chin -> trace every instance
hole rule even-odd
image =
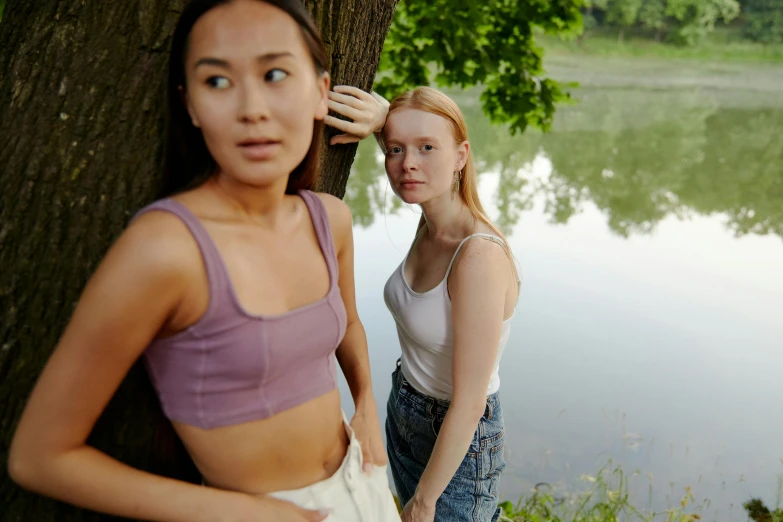
[[[407,204],[422,204],[432,200],[438,198],[439,194],[435,194],[430,190],[422,190],[419,189],[415,190],[408,190],[401,193],[397,191],[397,196],[404,202]]]
[[[407,204],[420,204],[427,201],[427,198],[423,198],[419,196],[412,194],[408,194],[407,196],[403,197],[404,196],[399,196],[402,201]]]
[[[237,166],[232,177],[241,183],[255,187],[265,187],[279,182],[284,179],[287,182],[290,173],[296,167],[287,168],[271,161],[260,164],[248,165],[246,164]]]

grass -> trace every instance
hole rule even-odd
[[[647,36],[627,35],[623,42],[618,41],[616,34],[605,30],[595,31],[577,40],[568,41],[549,35],[540,34],[536,38],[547,54],[571,54],[622,57],[645,57],[724,61],[783,61],[783,44],[764,45],[743,39],[738,29],[728,28],[715,31],[697,45],[692,47],[684,47],[657,41]]]
[[[628,488],[628,475],[618,466],[614,466],[610,460],[595,476],[582,475],[581,479],[588,486],[583,491],[559,495],[552,492],[548,484],[538,483],[532,493],[515,504],[510,501],[501,502],[500,522],[695,522],[702,519],[704,510],[710,508],[709,498],[698,503],[689,485],[684,488],[679,503],[660,512],[651,511],[634,504]],[[778,491],[775,509],[768,508],[760,498],[752,498],[742,505],[749,520],[756,522],[783,522],[783,474],[778,479]],[[396,494],[394,498],[398,511],[403,512]],[[652,480],[650,486],[650,497],[652,500]],[[639,475],[636,471],[631,477]]]
[[[631,522],[651,522],[655,521],[676,522],[691,522],[701,519],[700,511],[709,506],[709,500],[697,505],[690,487],[686,487],[679,504],[661,513],[648,512],[634,505],[630,497],[628,485],[628,477],[619,466],[614,466],[610,462],[594,476],[583,475],[581,479],[589,485],[585,491],[559,496],[554,495],[545,484],[537,485],[533,494],[523,499],[515,505],[508,501],[501,503],[502,514],[500,520],[506,522],[614,522],[620,520]]]
[[[749,518],[755,522],[783,522],[783,507],[781,507],[781,502],[783,495],[783,475],[778,480],[778,492],[776,506],[775,510],[770,510],[760,498],[753,498],[743,504],[743,506],[747,513]]]
[[[610,461],[595,477],[583,475],[582,479],[588,486],[585,491],[560,496],[554,495],[546,484],[538,484],[531,495],[522,499],[515,505],[508,500],[500,504],[502,511],[500,521],[506,522],[616,522],[621,520],[625,522],[692,522],[701,520],[702,516],[701,512],[711,506],[708,499],[698,504],[690,487],[684,488],[679,504],[657,513],[648,511],[635,505],[631,499],[628,486],[628,477],[620,467],[613,466]],[[761,499],[755,498],[749,500],[743,506],[750,519],[756,522],[783,522],[783,509],[780,505],[783,492],[783,477],[779,478],[777,506],[773,511],[767,508]]]
[[[562,495],[555,495],[546,483],[537,484],[530,496],[524,497],[515,505],[510,501],[501,502],[500,522],[695,522],[702,519],[701,512],[711,506],[708,498],[698,503],[690,487],[684,487],[679,504],[657,513],[634,505],[629,492],[628,477],[624,471],[610,462],[595,475],[582,475],[581,479],[589,486],[585,491]],[[778,490],[776,507],[770,510],[760,498],[752,498],[743,504],[749,520],[756,522],[783,522],[783,475],[778,480]],[[400,514],[402,509],[396,494],[394,499]],[[650,483],[650,496],[653,491]],[[633,476],[640,474],[636,471]]]

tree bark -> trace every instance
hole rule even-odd
[[[355,86],[369,92],[372,87],[384,41],[388,32],[398,0],[304,0],[323,36],[330,62],[332,85],[346,84]],[[322,162],[321,175],[317,184],[317,190],[330,193],[342,198],[358,144],[342,145],[334,147],[328,145],[328,138],[341,132],[327,127],[326,138],[322,144]]]
[[[126,0],[119,2],[56,0],[9,0],[0,23],[0,175],[0,308],[4,312],[0,321],[0,459],[5,467],[11,436],[34,383],[69,318],[85,282],[113,241],[135,211],[153,199],[162,165],[166,66],[173,27],[186,0]],[[137,364],[125,380],[90,437],[89,443],[134,467],[195,482],[201,479],[162,413],[143,369]],[[331,61],[333,82],[370,89],[397,0],[304,0],[322,32]],[[11,482],[6,472],[0,472],[0,511],[3,522],[48,522],[110,520],[107,516],[81,510],[25,492]],[[342,197],[357,146],[324,146],[323,169],[317,187]]]

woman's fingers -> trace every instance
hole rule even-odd
[[[325,123],[347,134],[355,136],[356,140],[343,141],[344,137],[331,143],[351,143],[362,140],[383,127],[388,111],[389,103],[381,96],[376,93],[371,94],[350,86],[336,86],[335,89],[342,92],[329,91],[328,96],[328,106],[331,111],[354,121],[351,122],[330,116],[325,117]]]
[[[374,460],[370,444],[363,444],[361,445],[363,457],[363,469],[365,473],[370,474],[372,473],[374,466]]]
[[[347,85],[339,85],[334,87],[334,91],[341,93],[350,95],[361,100],[366,100],[369,98],[369,94],[363,90],[356,87],[351,86]]]
[[[338,92],[330,91],[328,94],[329,99],[336,101],[357,109],[362,109],[364,106],[364,101],[352,95],[342,94]]]
[[[350,118],[355,121],[362,119],[364,115],[361,111],[354,108],[350,106],[340,103],[330,99],[328,101],[328,105],[329,109],[337,113]]]
[[[329,515],[329,510],[306,510],[302,509],[301,514],[306,522],[321,522],[325,520]]]
[[[358,134],[356,131],[358,126],[353,122],[344,120],[328,115],[324,119],[324,123],[336,129],[349,134]]]
[[[387,100],[382,96],[373,91],[371,95],[377,102],[386,107],[390,105],[389,101]]]
[[[355,143],[361,141],[361,137],[350,134],[342,134],[333,136],[330,140],[330,145],[345,144]]]

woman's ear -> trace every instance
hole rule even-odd
[[[178,86],[178,90],[182,101],[191,119],[193,125],[198,128],[200,127],[200,124],[193,108],[190,103],[189,98],[183,86]]]
[[[462,141],[458,146],[458,153],[457,170],[462,170],[466,165],[470,150],[470,145],[468,141]]]
[[[322,120],[328,115],[328,93],[330,86],[330,76],[328,72],[325,72],[317,76],[317,86],[319,99],[317,105],[315,115],[315,120]]]

